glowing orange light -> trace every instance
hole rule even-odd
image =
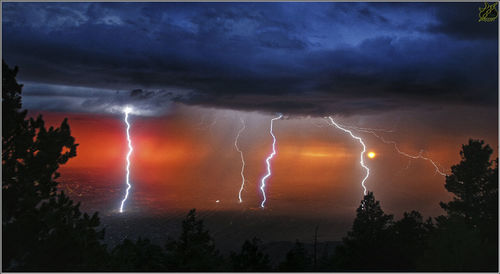
[[[370,152],[366,155],[371,159],[372,159],[376,157],[376,154],[374,152]]]

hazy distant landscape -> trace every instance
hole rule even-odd
[[[203,220],[213,236],[218,247],[224,252],[235,251],[239,249],[244,240],[257,237],[263,240],[265,244],[269,244],[272,251],[280,256],[284,256],[290,245],[292,246],[297,239],[305,243],[312,243],[314,239],[315,227],[319,225],[318,234],[318,242],[328,242],[340,240],[352,224],[353,212],[352,216],[339,216],[335,218],[330,218],[318,216],[298,216],[291,214],[287,215],[261,210],[220,211],[215,208],[210,211],[197,210],[197,215]],[[130,212],[123,214],[117,213],[117,197],[120,197],[121,193],[103,188],[102,184],[90,178],[86,183],[78,183],[77,179],[67,175],[68,182],[62,181],[59,188],[67,192],[72,199],[81,202],[81,208],[87,212],[99,211],[101,219],[101,227],[106,229],[105,241],[110,246],[114,246],[125,238],[134,239],[141,237],[146,237],[157,243],[163,243],[170,237],[175,238],[179,236],[181,229],[181,223],[190,209],[158,208],[150,210],[156,206],[148,204],[149,199],[140,199],[132,200],[129,205]],[[95,180],[102,180],[98,172],[93,172]],[[144,196],[148,197],[148,193],[137,192],[137,197]],[[279,246],[284,249],[272,247]],[[330,243],[329,248],[334,248]],[[148,208],[147,212],[144,208]]]

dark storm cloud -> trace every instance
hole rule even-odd
[[[132,90],[183,91],[175,96],[156,96],[143,101],[143,107],[150,102],[154,108],[165,106],[172,100],[184,103],[239,109],[300,114],[323,115],[333,112],[344,113],[376,112],[398,108],[461,104],[495,105],[497,101],[497,23],[477,23],[478,3],[433,4],[333,3],[3,3],[3,56],[10,65],[20,65],[20,79],[40,84],[49,84],[44,91],[48,96],[53,85],[85,87],[95,91],[86,102],[103,103],[107,105],[129,103],[150,93],[135,94]],[[126,90],[128,97],[107,96],[103,89]],[[72,105],[88,107],[80,101],[74,100]],[[32,107],[44,107],[33,100]],[[65,104],[52,104],[56,109]],[[79,97],[87,97],[81,89]]]
[[[479,7],[484,7],[484,3],[457,3],[451,8],[445,4],[441,4],[436,7],[435,15],[438,22],[428,26],[427,31],[434,33],[440,33],[459,39],[487,39],[498,40],[498,20],[492,23],[490,22],[478,22]]]
[[[172,101],[177,100],[182,97],[182,91],[176,90],[167,91],[165,90],[149,90],[135,89],[131,91],[119,90],[97,89],[93,88],[69,86],[40,84],[34,84],[29,82],[24,84],[22,101],[24,108],[38,110],[46,110],[62,112],[97,113],[121,113],[124,106],[133,106],[133,114],[147,116],[157,116],[168,112]]]

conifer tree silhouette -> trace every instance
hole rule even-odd
[[[97,213],[90,215],[80,213],[79,204],[74,204],[64,193],[57,190],[58,167],[76,155],[76,145],[66,118],[58,128],[51,127],[47,129],[40,114],[36,119],[26,118],[27,110],[21,110],[22,104],[21,99],[22,85],[18,84],[15,78],[19,68],[10,69],[2,59],[2,190],[3,270],[42,271],[95,270],[102,266],[107,256],[106,247],[100,243],[105,231],[96,231],[99,221]]]

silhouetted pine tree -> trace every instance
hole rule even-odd
[[[168,240],[166,246],[167,269],[174,271],[214,271],[219,269],[222,265],[223,258],[215,247],[213,240],[208,231],[204,227],[203,220],[196,220],[196,212],[193,208],[188,214],[182,224],[182,232],[178,240]]]
[[[243,244],[240,253],[236,253],[232,252],[230,255],[230,260],[233,271],[247,271],[254,272],[271,271],[272,269],[268,255],[263,253],[260,248],[261,242],[258,238],[254,238],[251,240],[246,240]]]
[[[94,230],[100,223],[96,212],[92,217],[80,212],[79,204],[75,204],[62,192],[57,192],[58,167],[76,155],[76,146],[66,119],[62,122],[60,127],[46,129],[41,115],[36,119],[26,119],[27,110],[21,111],[21,97],[22,85],[18,84],[15,78],[19,68],[10,69],[6,63],[2,60],[2,225],[3,235],[2,252],[3,270],[45,271],[97,270],[103,263],[107,256],[106,247],[100,243],[105,232]]]
[[[312,271],[313,267],[313,259],[308,253],[303,244],[297,240],[294,246],[287,254],[284,262],[280,263],[279,267],[279,271],[293,272],[296,271]]]
[[[160,246],[152,244],[149,239],[144,239],[140,238],[134,243],[133,241],[126,239],[120,244],[113,248],[109,265],[109,269],[115,271],[132,271],[136,272],[157,271],[167,271],[165,263],[165,255],[163,250]]]
[[[441,207],[446,211],[447,215],[436,218],[437,226],[435,231],[428,240],[429,248],[425,253],[420,263],[420,270],[449,271],[498,271],[498,159],[490,160],[493,150],[481,140],[469,140],[468,145],[463,145],[460,154],[462,159],[458,165],[452,166],[452,174],[447,176],[445,186],[448,191],[454,194],[453,200],[447,203],[441,203]]]
[[[405,271],[416,270],[417,260],[423,253],[426,247],[427,238],[433,230],[432,220],[430,218],[424,223],[421,213],[412,210],[410,213],[406,212],[404,213],[403,218],[395,222],[389,229],[391,239],[386,243],[391,249],[391,269]]]
[[[376,201],[372,192],[369,192],[361,202],[360,206],[357,210],[357,215],[353,223],[352,229],[348,232],[347,237],[344,237],[341,245],[337,246],[334,258],[334,265],[336,270],[355,270],[359,271],[366,270],[383,270],[390,269],[391,263],[390,255],[391,251],[390,242],[391,238],[389,228],[392,223],[393,216],[385,214],[381,208],[379,201]]]

